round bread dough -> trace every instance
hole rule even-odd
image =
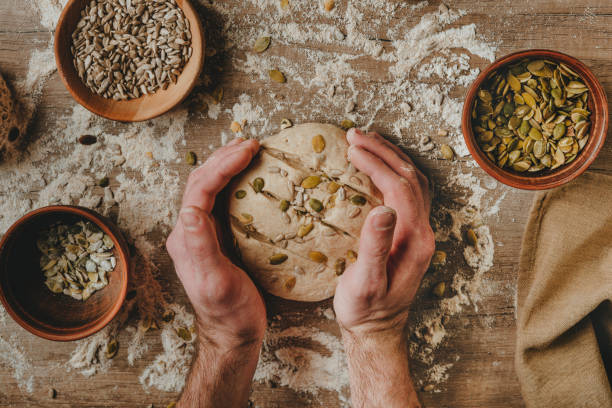
[[[0,76],[0,160],[9,156],[14,152],[21,143],[21,137],[25,127],[17,114],[18,110],[11,92],[1,74]]]
[[[286,299],[304,301],[319,301],[333,296],[338,278],[347,266],[356,259],[361,228],[369,211],[382,203],[381,195],[367,175],[358,171],[348,162],[346,134],[342,129],[331,125],[311,123],[288,128],[262,142],[261,149],[251,164],[230,186],[229,215],[231,227],[240,256],[250,274],[268,292]],[[316,212],[319,203],[323,208]],[[289,207],[283,212],[282,206]]]

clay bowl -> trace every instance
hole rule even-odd
[[[51,206],[38,209],[27,214],[10,227],[0,242],[0,300],[6,310],[17,323],[30,332],[45,339],[60,341],[72,341],[92,335],[108,324],[119,311],[125,298],[128,283],[129,253],[126,242],[121,233],[109,220],[88,209],[68,206]],[[36,239],[38,232],[54,222],[61,221],[72,223],[84,218],[92,222],[113,239],[115,245],[113,251],[117,261],[116,268],[109,274],[109,284],[104,288],[96,292],[86,301],[79,301],[63,294],[54,294],[44,285],[44,277],[39,266],[40,253],[36,246]]]
[[[536,49],[516,52],[500,58],[484,70],[470,87],[464,104],[462,118],[462,129],[465,141],[472,156],[480,166],[490,175],[502,183],[516,188],[530,190],[540,190],[554,188],[569,182],[584,172],[595,159],[604,144],[608,127],[608,103],[603,87],[586,65],[571,56],[555,51]],[[589,89],[588,109],[592,112],[590,117],[591,125],[589,140],[575,160],[568,164],[551,171],[545,171],[533,174],[516,172],[510,169],[502,169],[489,159],[478,145],[472,127],[471,113],[478,91],[483,83],[493,72],[506,65],[514,63],[526,58],[531,59],[546,59],[561,62],[567,65],[578,74]]]
[[[125,122],[134,122],[147,120],[162,115],[176,106],[187,97],[195,85],[201,72],[204,61],[205,40],[202,25],[198,15],[189,0],[176,0],[177,5],[181,8],[185,16],[189,20],[192,39],[192,55],[175,84],[170,85],[166,90],[159,90],[154,94],[126,101],[117,101],[99,96],[88,89],[80,79],[73,64],[73,57],[71,51],[72,35],[80,18],[80,12],[91,0],[70,0],[65,7],[60,17],[55,34],[55,52],[56,62],[59,74],[64,84],[70,93],[77,102],[92,112],[108,119]]]

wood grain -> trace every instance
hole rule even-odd
[[[515,286],[521,237],[533,193],[509,190],[508,198],[503,201],[499,213],[488,220],[496,245],[495,265],[487,275],[487,288],[477,309],[470,307],[447,323],[448,339],[436,353],[436,362],[454,362],[447,381],[441,385],[439,393],[420,393],[425,407],[524,407],[513,366],[515,323]],[[460,24],[475,23],[479,32],[499,41],[498,56],[521,49],[546,48],[564,52],[580,59],[590,67],[610,96],[612,89],[612,4],[609,0],[517,0],[509,1],[485,0],[477,2],[459,0],[450,2],[453,8],[465,8],[470,12],[460,20]],[[127,365],[123,347],[110,371],[88,379],[73,371],[68,373],[65,364],[75,345],[50,342],[32,336],[10,321],[0,331],[1,336],[16,339],[26,351],[34,368],[35,388],[31,394],[19,387],[10,367],[0,366],[0,407],[144,407],[151,403],[159,408],[178,398],[175,394],[155,391],[143,392],[137,376],[160,350],[157,345],[132,367]],[[27,71],[28,58],[32,50],[46,46],[50,34],[39,24],[39,18],[28,4],[9,0],[0,0],[0,69],[10,81],[22,79]],[[254,384],[252,400],[261,408],[339,407],[336,393],[323,392],[316,397],[298,394],[286,388],[274,388],[267,384]],[[75,104],[55,73],[46,84],[33,130],[34,135],[41,133],[52,119],[68,113]],[[225,89],[223,108],[232,107],[242,93],[253,95],[254,101],[265,107],[267,102],[259,100],[259,88],[244,73],[236,71],[220,56],[224,71],[214,75]],[[209,143],[217,144],[219,134],[229,128],[229,119],[222,116],[218,121],[195,116],[186,126],[187,150],[208,151]],[[269,298],[268,307],[270,316],[283,314],[283,326],[296,323],[316,326],[334,332],[334,323],[316,316],[315,307]],[[464,166],[469,157],[453,163],[426,159],[415,152],[409,152],[434,180],[441,181],[456,166]],[[160,278],[178,300],[185,301],[184,292],[175,277],[168,257],[162,256],[157,261],[161,271]],[[203,16],[207,21],[209,41],[213,45],[223,40],[223,18],[214,14]],[[612,174],[612,144],[607,142],[591,170]],[[236,10],[236,24],[248,25],[246,16],[254,17],[258,12],[253,3],[231,0]],[[395,119],[392,114],[380,112],[372,129],[391,135],[390,125]],[[276,87],[273,91],[286,100],[295,100],[295,94],[308,97],[312,90]],[[380,78],[381,67],[368,60],[358,60],[359,69],[367,72],[373,79]],[[273,51],[288,58],[304,58],[294,51],[298,45],[279,46]],[[436,306],[425,295],[415,304],[413,313],[420,313]],[[397,16],[398,22],[414,25],[420,16]],[[334,46],[312,43],[309,48],[329,52],[335,52]],[[426,367],[414,362],[413,369],[416,377],[422,378]],[[59,390],[57,398],[51,401],[46,395],[49,385]],[[343,107],[331,107],[330,118],[343,113]],[[389,40],[384,27],[375,27],[381,39]],[[488,176],[477,168],[474,173],[484,181]],[[176,165],[185,180],[189,169]],[[438,2],[434,0],[424,11],[437,9]],[[272,119],[278,123],[285,112],[278,112]],[[479,67],[487,66],[486,61],[475,59]],[[356,88],[368,85],[362,80],[355,83]],[[451,192],[440,199],[447,200],[455,198]],[[453,258],[449,263],[459,265],[463,260]],[[326,117],[312,117],[313,121],[326,121]],[[443,273],[441,277],[451,280],[450,272]]]

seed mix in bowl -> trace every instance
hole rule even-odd
[[[81,12],[81,18],[72,36],[71,50],[75,67],[81,80],[91,91],[108,99],[123,100],[135,99],[168,87],[171,83],[175,83],[192,54],[190,24],[174,0],[92,0]]]
[[[587,143],[589,135],[590,122],[589,118],[591,113],[588,109],[588,89],[577,73],[565,64],[547,60],[524,60],[495,71],[478,91],[472,114],[472,124],[479,146],[493,162],[502,168],[510,168],[518,172],[539,172],[545,170],[553,170],[574,160]]]
[[[37,240],[36,245],[41,253],[40,266],[46,279],[45,284],[53,293],[63,293],[78,300],[86,300],[95,292],[105,287],[108,283],[108,274],[113,271],[116,265],[116,260],[112,251],[114,244],[111,238],[91,222],[79,221],[74,224],[69,225],[59,222],[42,231]]]

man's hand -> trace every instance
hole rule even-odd
[[[217,235],[215,221],[211,214],[217,194],[225,187],[230,180],[247,166],[258,150],[259,144],[254,140],[236,139],[226,146],[218,150],[199,168],[192,173],[188,180],[178,221],[167,242],[167,248],[174,262],[177,274],[183,285],[196,313],[199,340],[198,354],[180,402],[181,407],[242,407],[246,406],[253,374],[255,370],[267,322],[264,303],[257,289],[246,273],[236,266],[222,253]]]
[[[375,133],[364,134],[358,130],[352,129],[346,134],[350,145],[349,158],[354,166],[369,176],[384,196],[384,206],[373,209],[368,216],[362,229],[357,262],[349,267],[340,279],[334,300],[334,306],[338,322],[341,328],[349,362],[353,407],[412,407],[420,406],[409,375],[407,346],[404,333],[410,304],[415,295],[435,248],[434,234],[429,224],[430,200],[427,179],[401,150]]]

